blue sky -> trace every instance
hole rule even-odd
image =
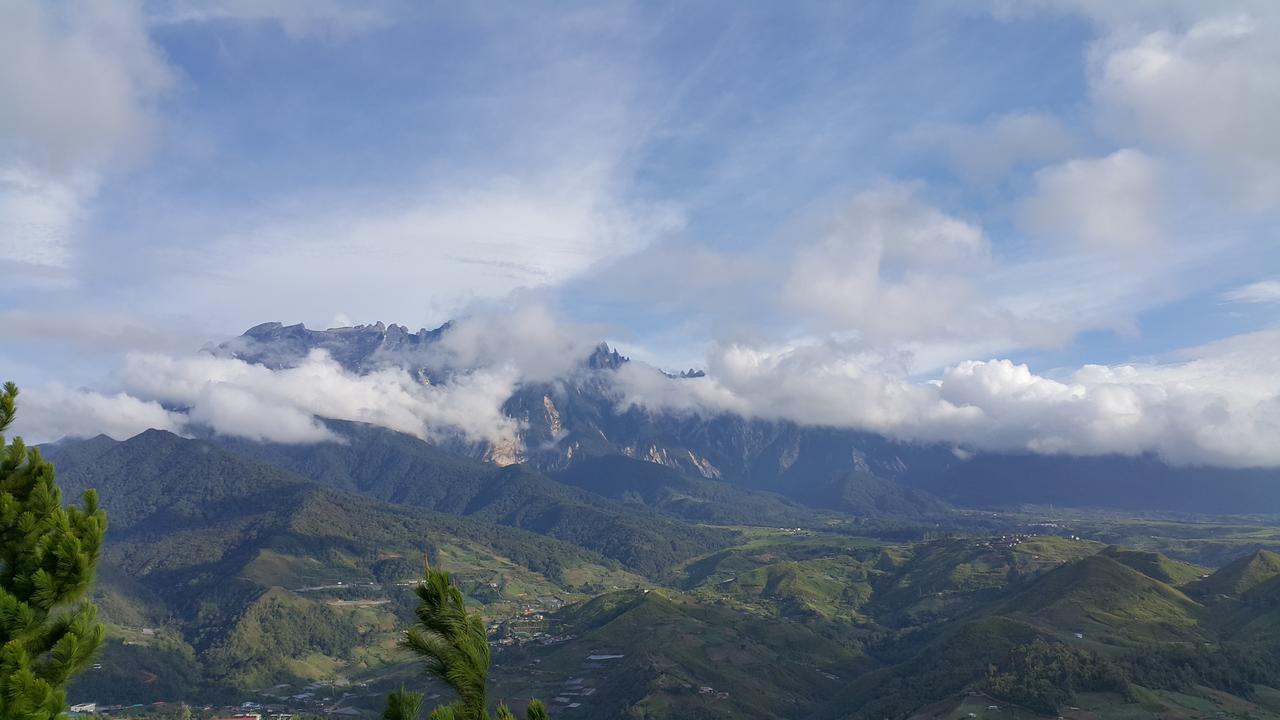
[[[1257,348],[1228,388],[1206,388],[1263,433],[1276,416],[1271,346],[1280,312],[1280,142],[1280,14],[1271,2],[1096,2],[1085,0],[827,3],[514,3],[172,2],[50,5],[16,0],[3,8],[1,91],[16,102],[0,112],[0,264],[12,280],[0,288],[0,368],[37,394],[50,383],[94,393],[132,392],[125,369],[137,353],[184,355],[268,319],[322,326],[379,320],[429,327],[455,317],[491,318],[533,305],[560,332],[609,339],[635,356],[666,367],[721,367],[733,348],[775,358],[824,347],[831,364],[881,371],[910,384],[936,381],[963,362],[1007,359],[1067,384],[1087,364],[1173,367],[1210,343],[1241,337]],[[833,420],[884,429],[865,417]]]

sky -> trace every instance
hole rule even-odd
[[[980,449],[1078,453],[1157,453],[1171,462],[1280,467],[1280,132],[1280,5],[1270,1],[1015,0],[758,3],[428,3],[250,0],[48,3],[0,0],[0,310],[0,374],[25,388],[20,430],[35,439],[206,423],[228,433],[298,442],[320,438],[316,417],[362,418],[425,435],[446,424],[490,440],[514,432],[496,408],[519,383],[571,368],[573,356],[603,338],[642,362],[619,380],[620,403],[676,412],[724,412],[862,429]],[[469,329],[453,350],[477,365],[455,384],[422,388],[390,369],[376,378],[349,377],[323,357],[285,374],[222,364],[199,351],[267,320],[319,328],[380,321],[430,328],[453,318]],[[709,377],[674,388],[656,369],[704,368]]]

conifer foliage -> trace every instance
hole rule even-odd
[[[415,612],[417,621],[406,633],[401,644],[422,659],[429,673],[449,686],[457,696],[454,702],[434,709],[428,720],[492,720],[487,708],[486,685],[490,656],[483,620],[480,615],[466,611],[463,597],[448,572],[428,567],[425,576],[416,589],[420,602]],[[403,690],[389,695],[384,720],[416,720],[421,703],[421,695]],[[548,720],[546,708],[540,701],[532,700],[526,708],[526,720]],[[497,720],[515,720],[515,715],[501,703],[497,709]]]
[[[103,628],[96,620],[96,607],[82,599],[90,586],[106,529],[106,514],[98,508],[94,491],[86,491],[80,508],[63,505],[53,466],[43,460],[37,448],[27,448],[19,437],[7,445],[0,435],[0,720],[44,720],[57,717],[66,708],[65,687],[72,676],[87,667],[103,638]],[[7,382],[0,393],[0,433],[7,429],[15,417],[18,388]]]

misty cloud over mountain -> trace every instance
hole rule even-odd
[[[398,325],[311,331],[298,326],[264,325],[206,352],[186,355],[132,354],[121,373],[122,394],[110,395],[55,387],[30,391],[20,429],[36,439],[52,439],[52,434],[127,436],[152,426],[181,432],[204,426],[219,434],[276,442],[311,443],[334,439],[323,419],[366,422],[442,443],[453,438],[492,446],[519,444],[529,421],[512,413],[508,402],[522,387],[545,387],[550,404],[567,389],[592,393],[621,413],[632,407],[651,414],[711,420],[721,416],[871,432],[899,440],[954,445],[959,452],[991,451],[1078,455],[1156,455],[1173,464],[1260,467],[1280,466],[1280,449],[1273,441],[1280,419],[1280,396],[1265,393],[1280,371],[1273,349],[1280,346],[1280,334],[1265,332],[1185,351],[1171,360],[1141,365],[1087,366],[1053,379],[1008,360],[972,361],[948,367],[937,378],[921,380],[903,374],[882,358],[850,356],[847,348],[817,344],[769,350],[733,345],[715,348],[704,375],[681,378],[639,361],[594,368],[589,358],[602,351],[572,328],[558,326],[544,309],[527,309],[504,320],[475,316],[433,331],[410,332]]]

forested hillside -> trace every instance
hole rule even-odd
[[[1280,529],[1084,515],[1049,520],[1031,509],[1005,514],[952,511],[879,519],[817,511],[783,498],[620,456],[588,458],[548,477],[523,467],[497,469],[410,437],[364,425],[334,423],[346,442],[303,446],[192,439],[152,430],[120,443],[103,437],[46,447],[68,492],[96,486],[112,521],[95,597],[109,626],[109,642],[98,668],[79,678],[76,697],[121,703],[156,700],[223,701],[246,695],[285,707],[347,707],[358,714],[378,711],[382,693],[415,676],[393,642],[412,606],[411,586],[427,558],[448,567],[487,620],[495,658],[494,691],[509,698],[547,697],[556,716],[571,718],[634,716],[875,718],[946,714],[979,696],[1049,717],[1087,703],[1152,717],[1223,697],[1263,717],[1279,679],[1271,668],[1279,646],[1276,555],[1257,544],[1280,548]],[[1235,558],[1216,570],[1145,549],[1118,547],[1108,538],[1147,531],[1146,542],[1188,558],[1229,554]],[[1085,528],[1108,543],[1076,535]]]

